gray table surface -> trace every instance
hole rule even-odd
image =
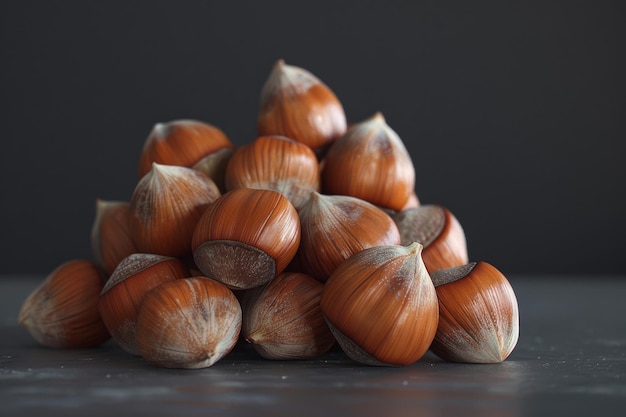
[[[111,341],[96,349],[58,350],[39,347],[26,331],[16,324],[18,311],[25,297],[44,277],[0,277],[0,415],[81,416],[141,415],[160,416],[230,415],[237,416],[263,415],[282,416],[332,415],[377,416],[551,416],[555,415],[596,416],[624,415],[626,399],[626,277],[509,277],[520,304],[520,341],[510,357],[502,364],[480,365],[446,363],[429,353],[416,363],[406,367],[370,367],[353,362],[338,349],[312,361],[272,361],[261,359],[246,344],[238,345],[233,352],[212,367],[200,370],[175,370],[156,368],[124,352]]]

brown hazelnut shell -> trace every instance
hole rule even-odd
[[[333,271],[346,259],[365,248],[380,245],[400,244],[400,236],[396,225],[388,214],[381,209],[368,202],[351,196],[333,195],[326,195],[314,192],[309,199],[301,208],[299,212],[302,231],[302,237],[298,255],[300,269],[321,281],[326,281]]]
[[[516,345],[519,337],[519,309],[515,293],[510,283],[504,275],[491,264],[482,261],[435,271],[431,276],[437,293],[440,310],[440,318],[436,335],[430,350],[440,357],[448,361],[469,363],[500,363],[508,357]]]
[[[92,226],[91,235],[92,250],[95,262],[102,268],[107,276],[111,275],[121,260],[130,255],[138,252],[137,247],[132,238],[129,221],[130,211],[130,206],[129,202],[123,201],[111,201],[100,199],[96,199],[96,215]]]
[[[242,303],[243,315],[242,337],[251,344],[257,353],[266,359],[303,360],[318,357],[327,352],[333,345],[335,340],[323,317],[319,304],[323,287],[322,283],[306,274],[293,272],[283,272],[263,287],[259,287],[245,292]]]
[[[468,254],[466,238],[461,224],[451,211],[444,206],[429,204],[407,209],[391,215],[398,227],[403,246],[415,241],[423,245],[422,257],[428,271],[430,272],[455,266],[463,265],[468,263]]]
[[[206,277],[190,277],[164,283],[155,288],[145,296],[138,313],[136,334],[137,346],[143,358],[151,365],[168,368],[197,369],[209,367],[216,363],[233,349],[239,337],[242,319],[242,314],[239,302],[232,292],[224,285]]]
[[[179,119],[155,124],[146,139],[140,155],[139,166],[139,178],[145,176],[150,170],[154,162],[164,165],[173,165],[191,167],[198,163],[204,158],[223,149],[234,149],[234,145],[222,130],[206,122],[189,119]]]
[[[276,191],[263,189],[239,188],[226,193],[209,206],[198,221],[191,240],[192,251],[196,265],[205,275],[225,284],[232,289],[248,289],[263,285],[282,272],[292,260],[298,250],[301,235],[300,222],[297,211],[285,196]]]
[[[407,205],[414,192],[415,182],[415,169],[409,153],[398,135],[386,122],[382,114],[378,112],[372,117],[354,125],[330,147],[324,158],[324,164],[322,172],[322,193],[348,195],[360,198],[381,207],[393,210],[400,210]]]
[[[105,278],[103,272],[92,261],[77,259],[64,262],[53,270],[27,297],[23,303],[19,313],[18,321],[21,326],[25,327],[36,341],[43,346],[54,348],[81,348],[97,346],[108,340],[110,335],[100,316],[98,309],[98,297],[104,285]]]
[[[415,362],[423,356],[431,344],[437,330],[438,316],[438,304],[434,286],[420,256],[421,244],[414,243],[408,246],[391,245],[368,248],[350,257],[336,269],[325,284],[320,305],[324,315],[339,344],[347,355],[356,361],[371,365],[389,365],[404,366]]]
[[[226,189],[231,190],[238,188],[248,188],[271,189],[277,191],[286,196],[296,209],[305,202],[312,191],[320,191],[320,176],[319,165],[316,155],[308,146],[286,137],[273,135],[273,136],[260,136],[250,143],[240,147],[233,154],[226,169],[225,180]]]
[[[122,349],[132,354],[139,355],[135,337],[137,314],[142,301],[146,293],[162,283],[189,276],[189,271],[180,259],[152,254],[136,253],[123,259],[105,284],[98,301],[98,307],[100,314],[112,337]]]
[[[137,184],[130,201],[130,231],[139,252],[156,254],[175,257],[181,257],[190,254],[190,242],[196,223],[210,204],[222,194],[214,182],[204,174],[191,168],[153,163],[153,168]]]
[[[324,148],[345,133],[347,124],[344,110],[340,101],[331,89],[317,77],[307,70],[296,66],[288,65],[281,59],[275,63],[261,91],[260,107],[257,117],[257,132],[259,136],[272,135],[279,135],[289,137],[306,145],[315,150]]]

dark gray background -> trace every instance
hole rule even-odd
[[[254,139],[260,89],[276,59],[308,69],[328,84],[343,102],[349,121],[359,121],[379,110],[405,142],[417,167],[417,193],[423,203],[445,204],[465,228],[471,260],[487,260],[507,274],[623,274],[625,217],[623,140],[625,133],[623,14],[618,1],[499,2],[343,1],[247,1],[107,1],[0,1],[0,120],[1,124],[0,179],[2,198],[0,213],[0,273],[45,273],[67,258],[91,258],[89,236],[97,198],[128,200],[135,186],[139,152],[154,123],[180,118],[198,118],[222,128],[237,145]]]

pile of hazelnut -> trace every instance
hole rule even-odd
[[[145,141],[139,160],[139,179],[128,201],[97,201],[92,233],[93,260],[72,259],[58,266],[25,300],[18,318],[38,343],[47,347],[68,348],[97,346],[111,338],[124,350],[156,366],[188,369],[209,367],[231,352],[237,343],[250,343],[261,357],[274,360],[311,359],[325,354],[337,343],[349,358],[362,364],[400,366],[417,362],[429,349],[443,360],[470,363],[497,363],[506,359],[517,343],[519,331],[518,303],[510,283],[498,269],[485,262],[469,262],[465,235],[457,218],[444,206],[421,204],[415,191],[415,169],[407,149],[380,112],[348,127],[343,106],[331,89],[309,71],[277,61],[263,87],[257,122],[258,138],[237,148],[219,128],[197,120],[179,120],[156,124]]]

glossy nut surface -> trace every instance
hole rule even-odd
[[[130,201],[130,231],[139,251],[167,256],[180,257],[190,254],[190,242],[196,223],[210,203],[217,199],[221,194],[215,183],[203,173],[186,167],[165,165],[154,163],[151,171],[142,178],[137,184]]]
[[[390,216],[381,209],[363,200],[351,196],[331,195],[325,195],[314,192],[309,199],[301,208],[299,212],[302,229],[302,237],[298,255],[300,265],[303,271],[322,281],[326,281],[335,269],[346,259],[363,249],[379,245],[400,244],[400,237],[398,229]]]
[[[190,119],[179,119],[155,124],[146,139],[140,156],[139,167],[139,179],[149,172],[154,162],[164,165],[173,165],[191,167],[210,155],[223,149],[233,149],[234,145],[222,130],[208,123]]]
[[[136,323],[138,311],[145,295],[151,290],[162,283],[185,277],[189,274],[183,262],[176,258],[150,254],[136,253],[123,259],[105,284],[98,301],[98,307],[100,314],[112,337],[121,348],[132,354],[139,355],[136,343]]]
[[[303,143],[314,150],[321,149],[329,145],[346,131],[346,117],[342,104],[333,91],[318,78],[310,72],[302,68],[285,64],[284,60],[278,60],[272,69],[268,78],[262,88],[260,109],[257,118],[257,131],[259,136],[270,135],[280,135],[288,137]]]
[[[348,356],[359,362],[372,365],[408,365],[418,360],[428,349],[436,333],[438,321],[438,305],[435,289],[420,256],[422,246],[415,243],[408,246],[391,245],[368,248],[354,255],[341,264],[327,281],[322,294],[321,308],[338,342]]]
[[[409,153],[398,135],[386,122],[381,112],[353,126],[331,146],[325,156],[322,174],[322,191],[327,194],[337,194],[354,196],[381,207],[393,210],[400,210],[407,205],[414,191],[415,181],[415,169]]]
[[[249,289],[265,284],[283,271],[294,257],[299,246],[301,237],[300,222],[297,211],[285,196],[273,190],[240,188],[226,193],[209,206],[197,223],[191,242],[195,263],[204,275],[217,280],[234,289]]]
[[[245,187],[249,188],[270,189],[277,191],[286,196],[296,208],[300,207],[308,198],[312,191],[320,191],[320,173],[318,160],[314,152],[307,146],[285,136],[262,136],[257,138],[249,144],[239,147],[232,156],[227,167],[225,177],[225,185],[228,190]]]
[[[435,354],[449,361],[471,363],[498,363],[504,361],[510,354],[516,345],[519,337],[519,310],[515,292],[506,277],[494,266],[485,262],[477,262],[437,271],[431,275],[436,288],[440,310],[440,319],[436,336],[431,349]]]

